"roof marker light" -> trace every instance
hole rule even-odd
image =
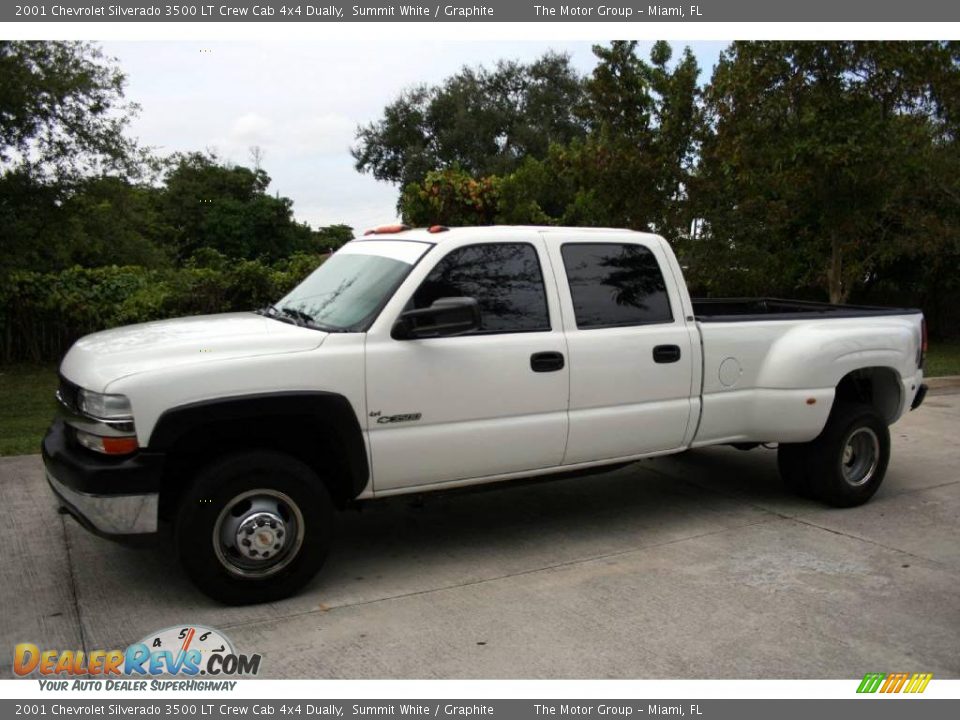
[[[433,225],[428,228],[428,233],[434,234],[449,231],[449,227],[441,225]]]
[[[367,230],[363,236],[399,233],[410,229],[410,226],[403,224],[396,224],[392,225],[388,225],[380,226]]]

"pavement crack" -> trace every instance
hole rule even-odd
[[[725,533],[768,523],[782,519],[778,517],[771,517],[758,521],[650,544],[609,553],[585,557],[526,570],[420,590],[339,605],[325,605],[321,608],[263,618],[247,620],[220,626],[224,630],[253,626],[317,614],[325,614],[335,610],[347,609],[457,589],[472,587],[513,578],[523,577],[622,556]]]
[[[821,525],[812,521],[804,519],[801,517],[792,517],[787,519],[797,523],[821,530],[843,537],[865,543],[890,551],[905,555],[912,558],[937,565],[944,568],[952,573],[957,572],[952,566],[932,558],[922,556],[904,549],[892,546],[864,537]]]
[[[87,645],[81,613],[80,604],[77,589],[76,575],[74,571],[74,565],[71,551],[71,547],[65,515],[61,514],[59,516],[60,520],[65,551],[66,551],[69,580],[70,596],[72,601],[74,618],[75,617],[80,644],[85,656],[87,655]]]
[[[958,484],[960,480],[955,480],[928,486],[912,488],[899,489],[889,494],[889,497],[895,497],[899,496],[919,493],[951,486]]]
[[[780,519],[788,520],[840,536],[859,541],[887,550],[903,554],[921,561],[932,563],[945,568],[951,572],[956,572],[953,567],[940,561],[913,553],[909,551],[860,536],[848,533],[818,524],[812,521],[804,519],[804,514],[808,512],[805,508],[794,514],[790,514],[754,503],[740,494],[731,493],[705,486],[688,479],[657,468],[649,468],[653,472],[695,488],[708,492],[732,501],[740,502],[748,506],[775,516]],[[949,481],[935,485],[919,488],[909,488],[892,493],[889,497],[893,498],[955,485],[960,481]],[[816,508],[811,511],[820,511],[824,508]]]

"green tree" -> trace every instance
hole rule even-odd
[[[698,117],[696,103],[699,66],[688,48],[671,69],[672,49],[668,43],[660,40],[651,47],[649,62],[640,57],[636,41],[613,41],[609,47],[594,46],[598,63],[586,85],[586,101],[581,111],[591,130],[585,141],[572,143],[565,151],[554,156],[562,163],[576,190],[563,218],[564,223],[618,226],[657,231],[672,240],[683,231],[686,208],[686,187],[694,156],[694,140]]]
[[[357,171],[370,173],[378,179],[398,183],[402,188],[423,181],[429,171],[458,168],[476,177],[511,172],[527,157],[544,158],[552,142],[564,144],[585,134],[583,123],[574,112],[583,100],[582,80],[571,66],[568,55],[548,53],[530,64],[501,61],[492,70],[466,67],[437,86],[418,86],[404,92],[386,108],[381,119],[358,129],[353,154]]]
[[[212,248],[229,257],[254,259],[260,257],[273,261],[299,251],[309,251],[313,245],[311,228],[294,220],[292,214],[292,199],[266,194],[271,179],[264,170],[224,164],[215,154],[191,153],[174,155],[170,160],[159,199],[159,221],[166,229],[164,234],[172,252],[178,259],[185,260],[201,248]]]
[[[694,157],[694,141],[699,115],[696,103],[699,68],[689,49],[672,65],[672,50],[665,41],[652,45],[649,63],[637,55],[637,42],[615,41],[608,47],[594,46],[599,61],[591,76],[584,81],[582,97],[574,112],[589,134],[564,142],[554,142],[543,155],[528,155],[505,175],[484,175],[458,165],[448,171],[428,174],[426,181],[408,184],[399,204],[405,218],[457,224],[498,222],[505,223],[628,227],[661,232],[671,240],[686,230],[690,214],[686,188]],[[477,200],[479,183],[485,183],[487,193]]]
[[[62,229],[52,244],[57,253],[55,265],[63,267],[78,265],[89,267],[108,265],[134,265],[150,268],[169,267],[172,258],[163,249],[157,204],[159,190],[149,185],[132,183],[120,177],[100,176],[81,181],[60,207]]]
[[[723,53],[706,94],[707,121],[703,135],[702,163],[694,187],[703,232],[684,249],[702,286],[743,292],[799,292],[820,287],[833,302],[844,302],[859,288],[877,280],[877,273],[900,257],[914,253],[930,238],[925,227],[943,221],[954,183],[948,169],[956,155],[955,103],[958,74],[955,45],[935,42],[737,42]]]
[[[567,171],[564,146],[553,145],[546,159],[527,158],[518,168],[500,181],[496,223],[511,224],[555,225],[565,221],[568,208],[578,192],[572,175]]]
[[[500,178],[493,176],[487,178],[475,179],[458,167],[444,170],[430,171],[422,183],[410,183],[401,196],[400,205],[404,222],[416,226],[428,226],[436,224],[455,226],[492,224],[497,216]]]
[[[135,144],[123,134],[137,106],[123,103],[124,75],[112,60],[106,59],[96,45],[84,42],[42,41],[0,41],[0,161],[6,168],[60,182],[101,172],[136,170]]]
[[[137,106],[123,101],[124,76],[113,60],[105,58],[97,46],[82,42],[46,42],[0,41],[0,273],[15,267],[47,268],[70,259],[74,253],[67,245],[70,233],[62,206],[88,179],[108,173],[121,177],[137,176],[144,167],[144,157],[124,134]]]
[[[313,234],[314,249],[318,251],[335,251],[354,238],[354,231],[352,227],[345,224],[335,224],[318,228]]]
[[[589,134],[564,146],[554,145],[545,160],[530,159],[502,182],[501,217],[511,222],[541,222],[597,226],[615,226],[658,231],[672,241],[685,232],[690,214],[686,185],[694,164],[695,136],[699,119],[697,80],[700,69],[688,48],[677,62],[672,64],[672,48],[663,40],[652,45],[649,62],[639,56],[637,42],[616,41],[607,46],[593,47],[599,62],[585,84],[585,98],[577,112],[589,128]]]

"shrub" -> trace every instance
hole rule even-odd
[[[53,273],[12,271],[0,286],[0,359],[5,363],[25,361],[36,362],[59,359],[74,341],[82,335],[112,327],[180,316],[251,310],[276,301],[322,263],[325,256],[300,254],[271,266],[256,260],[229,259],[212,250],[179,269],[150,269],[137,266],[85,268],[77,267]]]

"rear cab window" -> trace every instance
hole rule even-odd
[[[673,314],[663,273],[653,252],[645,246],[633,243],[572,243],[562,244],[561,253],[573,304],[577,329],[590,329],[668,323],[673,323]]]

